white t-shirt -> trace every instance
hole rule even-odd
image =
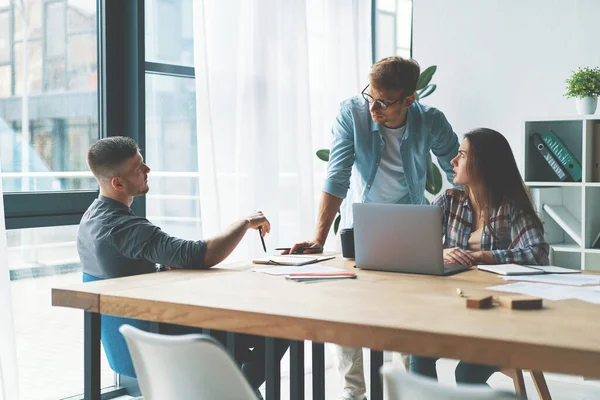
[[[400,150],[403,137],[405,133],[407,124],[399,128],[391,129],[380,125],[379,128],[384,142],[384,146],[378,168],[373,182],[365,200],[370,203],[406,204],[410,202],[409,190],[406,186],[404,170]]]

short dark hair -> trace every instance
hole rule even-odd
[[[420,66],[414,59],[405,59],[398,56],[383,58],[372,66],[369,76],[370,84],[377,89],[392,90],[401,90],[403,97],[411,96],[416,90],[420,74]]]
[[[131,138],[119,136],[115,136],[99,140],[93,144],[88,151],[87,160],[89,168],[97,179],[104,178],[111,178],[117,174],[120,166],[128,159],[136,155],[139,150],[137,143]]]

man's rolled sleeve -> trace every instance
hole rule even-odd
[[[138,218],[134,220],[130,220],[125,224],[114,229],[111,238],[112,244],[126,257],[137,259],[143,259],[155,263],[177,268],[192,269],[205,269],[204,262],[207,247],[205,242],[201,240],[195,241],[172,237],[144,218]]]
[[[332,143],[328,165],[326,178],[323,187],[323,191],[339,198],[345,198],[348,190],[352,168],[354,161],[354,145],[353,122],[351,111],[343,105],[332,129]]]

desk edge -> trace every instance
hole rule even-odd
[[[85,311],[98,313],[100,309],[100,295],[96,293],[87,293],[76,290],[63,289],[59,288],[52,288],[52,305],[54,306],[81,309]]]

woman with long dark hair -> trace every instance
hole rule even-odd
[[[538,216],[518,170],[514,156],[506,138],[498,132],[490,129],[480,128],[466,134],[457,155],[451,162],[454,168],[454,184],[463,186],[464,190],[450,189],[434,200],[433,204],[438,205],[443,210],[444,263],[475,265],[480,264],[499,264],[510,263],[536,265],[548,265],[549,245],[545,242],[542,224]],[[488,379],[499,367],[462,362],[457,367],[455,374],[457,383],[485,384]],[[436,366],[437,359],[411,355],[410,371],[437,379]]]

